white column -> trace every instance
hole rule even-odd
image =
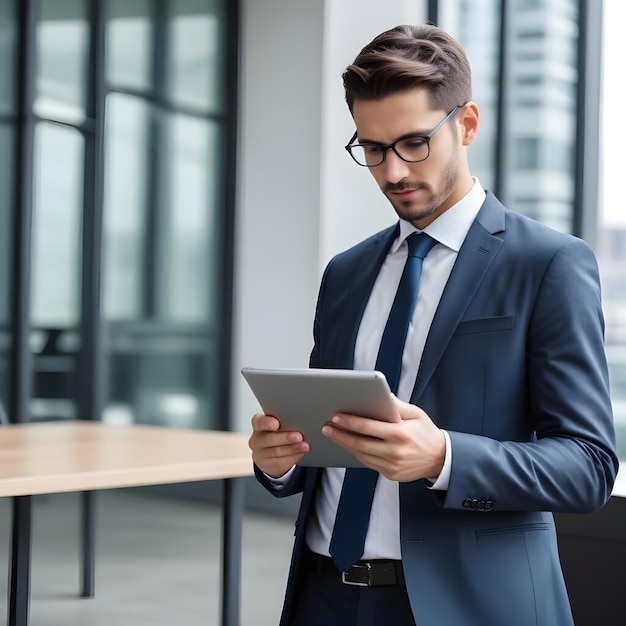
[[[426,18],[426,2],[417,0],[327,0],[325,14],[322,119],[322,175],[321,186],[320,267],[324,266],[333,255],[396,221],[396,213],[382,194],[368,170],[355,164],[343,148],[356,129],[346,104],[341,77],[345,69],[354,59],[363,46],[380,33],[397,25],[423,23]]]

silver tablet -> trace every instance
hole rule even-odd
[[[242,373],[257,399],[264,413],[277,417],[281,423],[281,428],[301,431],[312,449],[297,463],[304,466],[325,467],[362,467],[361,463],[351,454],[335,444],[321,433],[322,426],[338,411],[370,418],[392,421],[399,421],[393,397],[384,376],[381,372],[331,369],[269,369],[243,368]]]

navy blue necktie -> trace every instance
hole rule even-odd
[[[390,313],[383,334],[377,358],[376,369],[384,373],[393,393],[397,392],[400,376],[404,346],[417,295],[423,260],[436,242],[425,233],[414,233],[407,238],[409,250],[407,259]],[[330,545],[330,553],[339,571],[347,571],[362,555],[369,522],[370,512],[376,484],[379,474],[368,468],[347,468],[344,479]]]

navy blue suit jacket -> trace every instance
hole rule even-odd
[[[465,625],[495,626],[568,625],[572,619],[559,561],[552,511],[589,512],[602,506],[610,496],[618,465],[614,449],[614,431],[605,356],[598,270],[593,253],[584,241],[552,230],[532,220],[506,210],[490,192],[464,242],[441,299],[426,342],[411,402],[423,408],[438,426],[449,431],[452,447],[452,466],[448,491],[432,492],[423,480],[399,484],[402,558],[408,593],[418,626]],[[333,258],[323,276],[316,313],[311,367],[352,368],[358,326],[378,271],[398,231],[394,225]],[[289,617],[297,608],[297,588],[307,523],[321,471],[316,468],[297,468],[290,482],[277,492],[257,469],[258,479],[279,498],[302,491],[302,502],[296,525],[295,545],[281,624],[289,624]]]

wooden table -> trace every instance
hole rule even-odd
[[[136,425],[113,425],[100,422],[71,421],[0,426],[0,497],[13,497],[12,537],[8,611],[8,626],[27,626],[30,589],[31,495],[83,491],[219,479],[224,479],[222,579],[222,625],[235,626],[239,623],[239,593],[241,558],[241,538],[243,507],[243,477],[253,475],[251,456],[247,443],[248,435],[218,431],[187,430]]]

